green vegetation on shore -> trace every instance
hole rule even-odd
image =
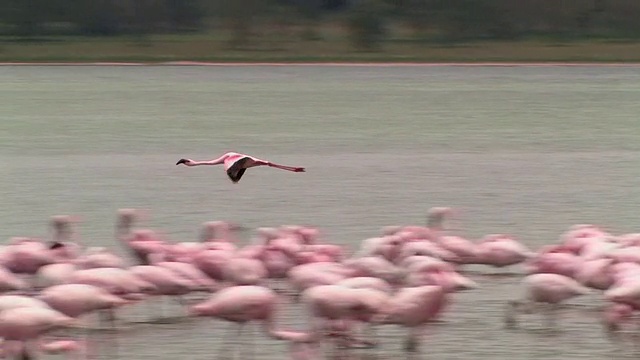
[[[184,61],[237,62],[520,62],[640,62],[640,42],[588,41],[555,42],[543,41],[501,41],[460,43],[454,45],[426,44],[402,41],[388,41],[375,51],[359,51],[352,48],[347,40],[329,40],[305,42],[272,42],[242,49],[229,49],[224,41],[203,36],[188,35],[179,37],[165,36],[153,36],[142,40],[125,37],[97,38],[47,38],[26,42],[6,41],[0,44],[0,62],[146,62],[150,63]]]
[[[640,0],[303,0],[0,0],[0,62],[133,62],[210,61],[219,62],[640,62]]]

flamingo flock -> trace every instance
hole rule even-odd
[[[119,209],[116,218],[115,241],[131,256],[123,258],[107,247],[85,247],[75,230],[81,219],[73,216],[53,216],[50,221],[51,239],[16,237],[0,248],[0,356],[18,359],[32,359],[43,353],[64,353],[78,359],[90,358],[94,355],[87,339],[69,335],[90,328],[93,314],[99,325],[117,333],[122,323],[122,309],[143,305],[151,313],[151,302],[176,301],[184,311],[184,318],[208,317],[235,324],[240,340],[248,324],[259,323],[264,335],[284,343],[293,359],[316,359],[322,357],[327,344],[338,354],[346,355],[355,347],[375,348],[380,343],[375,330],[391,325],[406,329],[402,349],[407,352],[419,352],[424,332],[433,322],[442,320],[460,291],[472,291],[482,286],[468,276],[468,265],[502,268],[518,265],[523,269],[522,296],[504,303],[504,324],[508,328],[517,326],[521,314],[545,309],[549,327],[558,327],[556,314],[561,304],[577,296],[599,293],[604,303],[601,315],[604,331],[614,335],[626,326],[640,308],[640,234],[614,235],[595,225],[583,224],[571,226],[554,244],[532,251],[514,237],[506,234],[489,234],[474,242],[449,232],[444,224],[457,213],[450,207],[435,207],[428,210],[426,226],[408,225],[384,227],[377,236],[365,239],[355,251],[324,241],[318,228],[292,225],[256,229],[256,239],[242,246],[237,235],[239,227],[226,221],[203,222],[199,239],[188,242],[171,242],[157,231],[139,226],[149,216],[147,212],[135,209]],[[308,319],[306,329],[285,329],[276,319],[282,308],[295,303],[302,306]]]

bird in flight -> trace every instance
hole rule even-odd
[[[225,170],[230,180],[234,183],[238,183],[247,169],[256,166],[267,166],[294,172],[305,172],[305,168],[288,166],[278,164],[268,161],[259,159],[248,155],[232,152],[228,152],[219,157],[219,158],[207,161],[196,161],[184,158],[180,159],[176,164],[177,165],[183,164],[187,166],[214,165],[224,164]]]

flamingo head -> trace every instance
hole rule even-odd
[[[54,242],[50,242],[48,247],[49,247],[50,250],[52,250],[65,247],[65,244],[57,241],[52,241]]]
[[[72,223],[80,221],[80,219],[78,216],[64,215],[56,215],[51,217],[50,221],[51,221],[52,228],[53,227],[57,229],[62,228],[64,228],[68,226]]]
[[[146,210],[140,209],[126,208],[122,208],[117,211],[117,225],[120,227],[128,227],[132,225],[135,221],[142,220],[146,220],[148,217],[148,213]]]
[[[620,323],[624,321],[629,319],[632,315],[633,311],[632,307],[626,304],[618,303],[614,303],[607,308],[604,313],[603,320],[606,330],[610,332],[614,332],[620,329]]]
[[[427,226],[430,228],[441,228],[443,223],[446,218],[455,215],[454,209],[449,207],[433,207],[428,210],[427,217]]]

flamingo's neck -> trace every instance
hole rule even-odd
[[[443,222],[444,220],[442,216],[429,216],[427,220],[427,227],[434,230],[441,230],[443,226]]]

